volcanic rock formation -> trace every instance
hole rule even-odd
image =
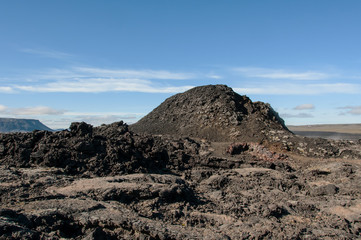
[[[246,97],[239,96],[226,86],[219,85],[196,88],[170,98],[140,122],[131,127],[144,133],[148,128],[161,136],[130,132],[128,125],[121,122],[95,127],[85,123],[72,123],[69,129],[57,132],[43,131],[34,131],[30,133],[18,133],[0,134],[0,239],[161,239],[334,239],[358,239],[361,233],[361,142],[301,138],[290,133],[276,113],[267,104],[253,103]],[[218,141],[197,140],[179,135],[189,135]],[[166,122],[173,117],[174,122]]]
[[[199,144],[190,139],[186,139],[181,141],[160,139],[159,137],[143,136],[136,135],[129,131],[127,125],[122,122],[119,122],[94,128],[90,125],[83,122],[81,123],[72,123],[70,127],[70,131],[65,130],[60,132],[38,131],[27,133],[0,134],[0,164],[12,167],[31,167],[38,166],[63,168],[66,174],[84,174],[102,176],[130,173],[151,172],[160,172],[167,171],[167,165],[172,166],[172,161],[177,161],[176,167],[182,169],[188,165],[186,160],[193,156],[197,159],[197,155]]]
[[[246,96],[241,96],[225,85],[207,85],[193,88],[183,93],[177,94],[167,99],[150,113],[129,128],[135,132],[143,132],[151,134],[156,134],[182,136],[186,136],[206,139],[210,141],[229,141],[240,140],[245,141],[250,140],[255,141],[259,141],[267,137],[265,131],[282,130],[285,132],[289,132],[283,121],[270,105],[262,102],[253,102]]]

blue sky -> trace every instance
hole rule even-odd
[[[129,123],[135,122],[173,94],[184,91],[194,86],[210,84],[226,84],[242,95],[247,95],[254,101],[264,101],[270,103],[289,125],[297,125],[331,123],[361,123],[361,0],[311,0],[293,1],[285,0],[253,1],[173,0],[161,1],[81,0],[73,1],[5,0],[0,2],[0,117],[35,118],[53,128],[66,128],[74,121],[85,121],[95,125],[122,120]]]

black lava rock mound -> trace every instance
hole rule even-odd
[[[167,140],[156,137],[133,134],[123,122],[118,122],[108,125],[104,125],[97,127],[82,122],[80,123],[72,123],[70,127],[70,131],[66,130],[58,132],[40,131],[34,131],[30,133],[22,133],[0,134],[0,164],[11,167],[32,167],[37,166],[48,167],[52,167],[64,169],[65,173],[73,175],[87,173],[91,175],[102,176],[130,173],[136,173],[163,172],[175,167],[180,169],[188,167],[189,159],[196,159],[198,151],[199,145],[191,140]],[[179,162],[175,166],[173,162]]]
[[[206,139],[210,141],[232,141],[236,140],[247,141],[262,141],[266,136],[268,131],[277,130],[281,130],[289,132],[283,121],[278,114],[270,105],[262,102],[253,102],[246,96],[241,96],[225,85],[208,85],[193,88],[183,93],[177,94],[167,99],[150,113],[136,123],[130,126],[131,130],[135,132],[142,132],[152,134],[183,136]]]

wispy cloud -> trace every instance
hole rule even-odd
[[[63,114],[66,116],[83,116],[81,117],[89,116],[93,117],[95,116],[99,117],[106,116],[121,116],[127,118],[136,118],[140,116],[144,115],[144,113],[126,112],[80,112],[68,111]]]
[[[219,75],[215,74],[210,74],[206,75],[207,78],[216,79],[222,79],[223,77]]]
[[[346,114],[357,115],[361,115],[361,105],[357,106],[348,106],[338,108],[340,109],[344,109],[349,110],[340,114],[342,114],[342,115]]]
[[[45,120],[43,122],[55,129],[63,128],[67,128],[73,122],[79,122],[83,121],[93,125],[94,126],[98,126],[102,124],[108,124],[119,121],[123,121],[129,124],[133,123],[140,119],[145,113],[137,113],[115,112],[69,112],[64,113],[62,117],[58,117]]]
[[[191,73],[173,72],[162,70],[146,70],[148,69],[142,70],[120,69],[109,69],[99,68],[79,67],[74,67],[74,71],[88,76],[108,77],[115,78],[129,78],[152,79],[160,79],[181,80],[190,79],[195,77],[195,74]]]
[[[53,109],[49,107],[42,106],[38,106],[36,107],[18,108],[10,110],[11,114],[16,115],[60,115],[64,114],[65,111],[63,110],[59,110]]]
[[[0,86],[0,92],[3,93],[14,93],[15,91],[12,87],[6,86]]]
[[[93,125],[94,126],[98,126],[102,124],[108,124],[119,121],[124,121],[129,124],[134,123],[140,119],[145,114],[143,113],[112,112],[78,112],[62,110],[52,108],[44,106],[31,107],[21,108],[11,108],[4,105],[0,105],[0,111],[1,117],[20,118],[35,118],[40,120],[48,126],[54,129],[68,128],[72,122],[79,122],[83,121]]]
[[[253,85],[243,88],[235,88],[233,89],[241,94],[254,94],[277,95],[313,95],[334,93],[357,94],[361,93],[361,85],[359,84],[344,83],[312,84],[281,84],[277,83],[269,84],[264,84],[260,83],[255,86]]]
[[[180,84],[165,84],[163,80],[181,80],[192,79],[195,75],[191,73],[174,72],[159,70],[140,70],[118,69],[109,69],[82,67],[75,67],[67,69],[52,69],[25,78],[27,82],[24,82],[12,85],[12,89],[21,91],[40,92],[64,92],[73,93],[77,92],[88,93],[93,93],[119,91],[157,93],[175,93],[184,91],[194,87],[190,85],[176,86]]]
[[[314,116],[312,114],[304,113],[293,114],[283,113],[285,114],[281,114],[279,115],[283,118],[313,118]]]
[[[102,124],[108,124],[119,121],[125,121],[129,123],[130,122],[134,122],[137,120],[137,116],[133,115],[135,114],[131,114],[129,115],[101,115],[103,116],[95,115],[78,116],[75,118],[79,120],[77,121],[82,121],[86,122],[95,126],[98,126]]]
[[[59,51],[52,50],[36,49],[28,48],[24,48],[26,49],[20,49],[21,52],[32,54],[47,58],[60,59],[64,59],[74,56],[71,54]]]
[[[30,85],[16,86],[16,88],[21,90],[35,92],[64,92],[73,93],[77,92],[88,93],[98,93],[102,92],[123,91],[134,92],[157,93],[172,93],[186,91],[194,86],[182,86],[178,87],[172,86],[156,86],[150,81],[138,79],[124,79],[102,78],[88,78],[84,79],[80,78],[75,78],[70,80],[58,81],[42,84],[34,85]]]
[[[6,111],[7,109],[7,107],[3,105],[0,105],[0,113]]]
[[[28,115],[38,116],[41,115],[62,115],[67,111],[63,110],[59,110],[44,106],[29,107],[19,108],[10,108],[4,105],[0,105],[0,113],[3,114],[11,116]]]
[[[299,105],[293,108],[295,110],[310,110],[315,108],[316,107],[312,104],[303,104]]]
[[[278,79],[300,80],[318,80],[325,79],[330,77],[330,75],[326,73],[311,71],[296,72],[280,69],[259,68],[249,67],[240,67],[238,68],[233,68],[233,72],[234,71],[243,75],[247,77],[257,78]]]

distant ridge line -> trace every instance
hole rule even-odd
[[[54,130],[48,127],[36,119],[27,119],[7,118],[0,118],[0,132],[3,133],[24,132],[30,132],[36,130],[54,131]]]

